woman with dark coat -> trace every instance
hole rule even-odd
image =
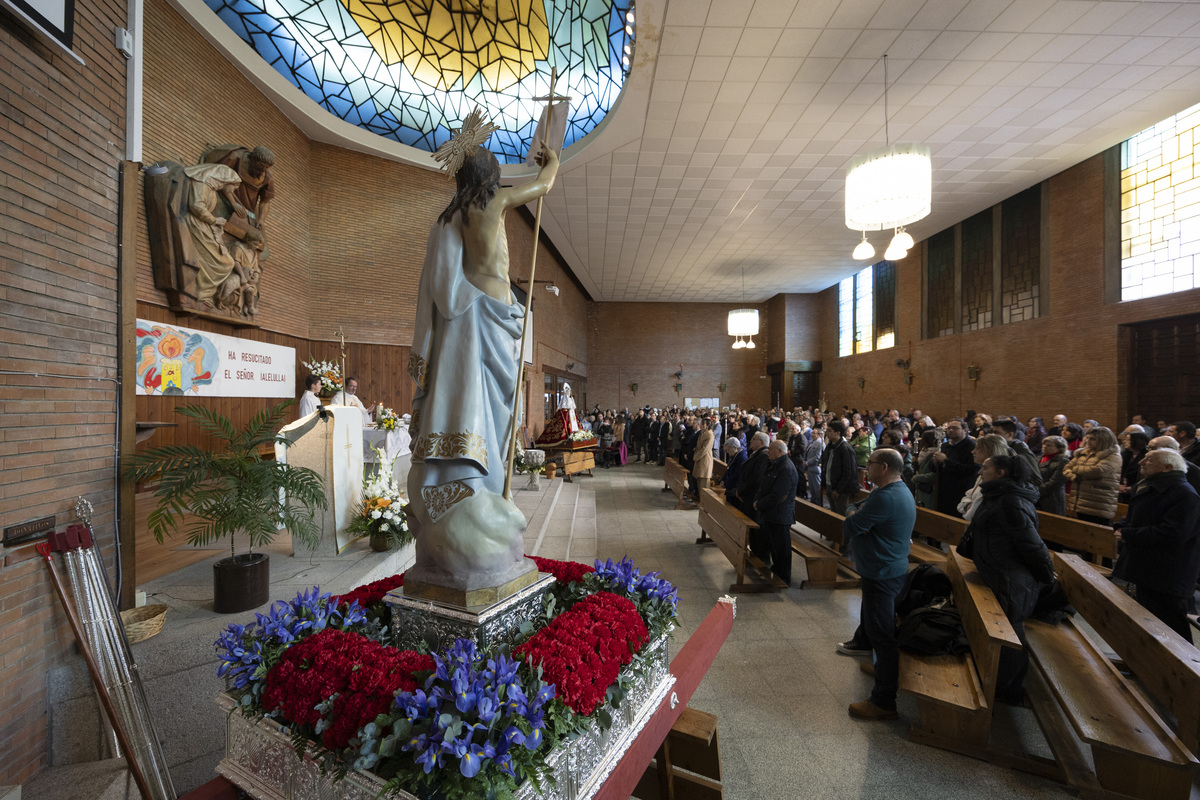
[[[727,499],[733,497],[739,484],[743,467],[747,459],[746,451],[738,439],[732,436],[727,438],[723,446],[726,457],[727,466],[721,480],[725,490]]]
[[[983,581],[991,588],[1023,646],[1023,650],[1002,649],[998,672],[996,696],[1001,703],[1020,704],[1023,699],[1023,683],[1028,667],[1028,657],[1023,623],[1033,612],[1042,589],[1054,581],[1053,565],[1048,550],[1038,533],[1037,514],[1034,504],[1039,495],[1038,489],[1029,482],[1028,467],[1021,457],[1002,455],[988,458],[983,465],[981,490],[983,499],[958,548],[960,554],[973,559]]]
[[[1047,436],[1041,442],[1043,454],[1039,466],[1040,473],[1039,480],[1040,497],[1037,503],[1037,508],[1047,513],[1064,516],[1066,512],[1065,490],[1067,481],[1063,473],[1063,466],[1069,461],[1067,441],[1060,436]]]

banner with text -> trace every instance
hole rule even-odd
[[[206,397],[239,397],[294,398],[296,389],[295,350],[296,349],[138,319],[136,332],[137,395],[182,395]]]

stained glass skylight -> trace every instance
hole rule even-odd
[[[557,92],[572,97],[564,147],[573,144],[593,129],[616,103],[632,60],[635,23],[630,0],[204,0],[209,7],[279,73],[330,113],[366,130],[427,151],[435,151],[476,105],[483,107],[492,122],[501,127],[486,144],[503,164],[524,162],[544,103],[533,99],[548,95],[551,68],[558,67]]]

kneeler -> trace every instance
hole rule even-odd
[[[715,715],[687,707],[676,721],[666,739],[656,754],[654,763],[649,765],[634,791],[633,797],[643,800],[723,800],[717,719]]]

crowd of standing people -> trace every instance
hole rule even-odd
[[[695,496],[708,484],[715,458],[727,464],[721,480],[727,501],[760,525],[750,547],[785,584],[791,581],[790,535],[796,494],[844,516],[844,542],[863,578],[862,625],[837,651],[851,655],[873,655],[874,689],[869,699],[850,705],[850,715],[865,719],[894,719],[899,664],[893,620],[895,601],[907,572],[907,556],[917,506],[965,519],[969,523],[959,553],[973,559],[1022,641],[1025,621],[1055,585],[1053,562],[1038,532],[1038,510],[1115,528],[1120,552],[1112,573],[1142,605],[1189,642],[1200,563],[1200,446],[1193,421],[1150,423],[1138,414],[1119,433],[1091,418],[1077,423],[1062,415],[1026,418],[970,412],[940,424],[919,410],[859,411],[845,406],[839,411],[808,409],[701,410],[673,409],[596,413],[589,424],[625,443],[632,461],[660,465],[672,456],[691,472],[691,491]],[[1020,703],[1027,663],[1024,651],[1006,651],[1000,667],[998,700]]]

